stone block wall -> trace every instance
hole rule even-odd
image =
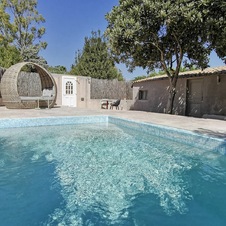
[[[91,82],[91,88],[90,99],[123,99],[132,100],[133,98],[133,91],[131,87],[132,83],[127,81],[110,80],[102,79],[93,79],[92,77]]]

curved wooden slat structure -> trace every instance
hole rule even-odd
[[[3,76],[1,80],[1,93],[3,102],[6,107],[10,109],[17,109],[15,108],[23,109],[36,108],[37,106],[37,102],[40,107],[48,107],[50,108],[54,106],[56,100],[57,94],[57,89],[55,81],[50,73],[45,69],[39,65],[31,62],[23,62],[14,65],[7,69],[3,75]],[[51,96],[47,97],[37,96],[39,97],[28,97],[30,96],[23,97],[19,95],[18,88],[18,78],[22,68],[27,65],[31,65],[34,66],[36,70],[39,75],[41,82],[41,91],[46,90],[50,90],[52,91]]]

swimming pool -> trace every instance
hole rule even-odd
[[[202,136],[189,132],[143,123],[138,123],[106,116],[99,116],[95,117],[65,117],[40,119],[14,120],[0,120],[0,182],[0,225],[119,225],[221,225],[225,225],[226,219],[226,198],[224,194],[226,189],[226,148],[225,141]]]

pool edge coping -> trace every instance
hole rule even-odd
[[[190,145],[199,147],[201,148],[203,144],[207,144],[211,146],[206,149],[212,150],[215,145],[220,144],[218,148],[221,153],[226,154],[226,140],[222,138],[215,137],[202,134],[184,129],[181,129],[169,126],[162,125],[134,120],[115,116],[105,115],[90,115],[88,116],[60,116],[40,117],[18,118],[6,118],[0,119],[0,129],[15,128],[29,127],[42,126],[52,126],[76,124],[93,123],[110,123],[117,124],[116,120],[120,121],[125,127],[129,122],[130,126],[132,125],[138,127],[142,132],[142,130],[149,133],[157,136],[164,137],[171,140],[175,140],[181,143],[185,143]],[[191,144],[195,141],[200,141],[198,142],[202,144]],[[185,140],[181,141],[180,136]],[[154,134],[150,133],[154,131]]]

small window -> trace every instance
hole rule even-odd
[[[147,90],[139,90],[139,100],[147,100]]]
[[[69,81],[66,83],[66,94],[72,95],[73,93],[73,83]]]

